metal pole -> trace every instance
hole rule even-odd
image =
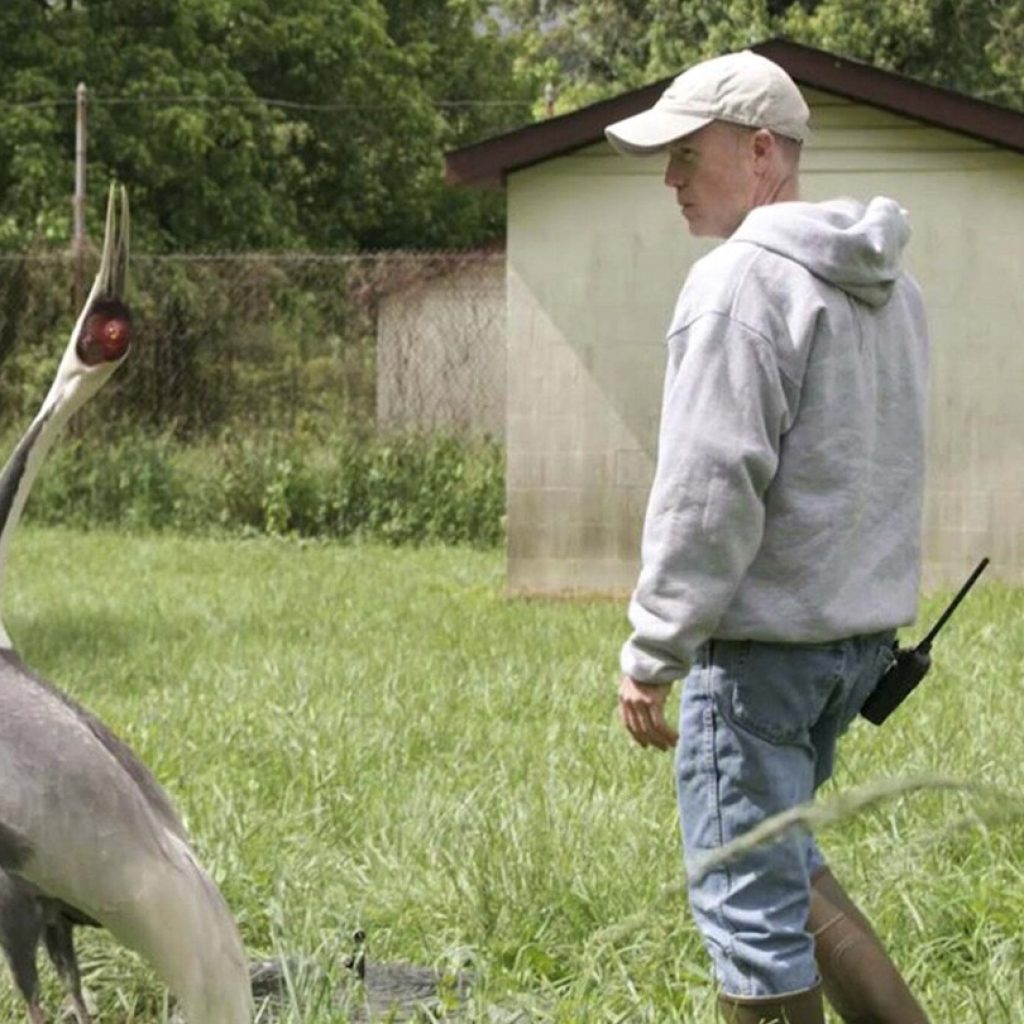
[[[73,233],[72,250],[74,271],[74,298],[75,310],[79,308],[83,299],[85,270],[84,265],[86,246],[86,227],[85,220],[86,198],[86,149],[87,89],[85,83],[79,83],[76,90],[75,182],[75,189],[73,199]]]

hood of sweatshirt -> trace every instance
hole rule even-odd
[[[789,202],[757,207],[747,216],[730,240],[751,243],[799,263],[816,276],[840,288],[861,302],[878,307],[888,302],[900,272],[902,252],[911,235],[907,213],[892,198],[876,197],[866,204],[847,198],[820,203]]]

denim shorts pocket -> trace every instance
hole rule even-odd
[[[895,647],[895,634],[891,633],[879,634],[873,645],[875,650],[865,651],[864,668],[851,690],[850,705],[846,717],[849,722],[853,720],[875,689],[883,676],[896,662]]]
[[[832,697],[843,684],[838,668],[842,653],[831,647],[748,642],[730,646],[720,658],[716,647],[715,661],[721,668],[720,709],[731,721],[762,739],[775,744],[790,744],[808,739],[811,727],[820,719]]]
[[[873,673],[876,682],[896,663],[896,657],[894,641],[886,637],[879,642],[876,657],[876,667]]]

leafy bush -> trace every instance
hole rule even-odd
[[[324,443],[273,435],[230,439],[199,446],[185,446],[168,436],[99,440],[91,436],[63,441],[40,476],[26,514],[38,522],[84,527],[103,526],[195,532],[214,530],[314,537],[373,539],[396,544],[435,542],[494,547],[504,536],[503,450],[497,442],[414,435],[367,439],[343,436]]]

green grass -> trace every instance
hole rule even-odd
[[[258,538],[237,541],[86,533],[31,527],[15,542],[4,619],[24,659],[99,714],[132,744],[172,794],[186,818],[199,852],[236,912],[251,955],[295,954],[334,972],[356,926],[368,931],[370,956],[448,967],[468,960],[480,978],[473,1020],[489,1020],[485,1006],[525,1007],[533,1020],[552,1022],[709,1022],[714,1013],[705,960],[684,904],[669,757],[633,747],[615,719],[614,663],[625,626],[622,603],[507,600],[500,554],[463,549],[350,546]],[[1024,1021],[1024,829],[1011,800],[974,802],[954,792],[917,792],[828,827],[821,839],[837,873],[869,913],[937,1023]],[[1024,593],[986,584],[971,596],[941,638],[927,688],[881,730],[859,722],[845,741],[828,797],[874,780],[937,774],[1024,793]],[[166,1020],[165,995],[147,967],[103,934],[81,930],[81,957],[104,1024]],[[338,1017],[316,1009],[318,992],[301,991],[291,1021],[318,1024]],[[0,1020],[19,1020],[20,1008],[4,973],[0,982]],[[49,1007],[60,998],[51,970],[45,971]],[[944,595],[935,595],[922,610],[930,619]]]

